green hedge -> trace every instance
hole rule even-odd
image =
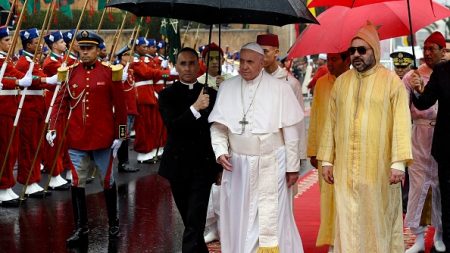
[[[71,19],[59,12],[55,13],[50,29],[55,30],[55,29],[64,30],[74,29],[77,24],[82,10],[72,10],[73,18]],[[80,28],[81,29],[97,30],[100,20],[103,11],[98,11],[91,13],[86,9]],[[120,25],[123,19],[123,12],[111,12],[107,11],[104,18],[101,29],[117,29]],[[22,29],[30,28],[34,27],[41,28],[47,11],[39,11],[30,16],[28,14],[24,19],[22,25]],[[141,34],[144,35],[149,29],[148,36],[152,36],[158,38],[161,36],[159,35],[161,19],[154,17],[149,24],[145,22],[145,17],[141,30]],[[140,18],[133,17],[135,16],[128,13],[124,29],[133,29],[136,23]]]

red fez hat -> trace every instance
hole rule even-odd
[[[224,55],[224,53],[222,49],[216,44],[213,41],[212,43],[206,46],[205,47],[202,52],[202,57],[205,58],[206,58],[208,52],[211,51],[219,51],[222,56]]]
[[[427,43],[434,43],[436,44],[442,48],[446,48],[446,42],[444,36],[439,32],[434,32],[425,40],[424,44]]]
[[[257,41],[255,42],[261,46],[270,46],[278,48],[279,47],[279,43],[278,36],[274,34],[263,34],[257,36]]]

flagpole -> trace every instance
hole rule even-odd
[[[125,12],[125,14],[123,18],[122,22],[120,26],[120,29],[118,29],[118,32],[114,38],[113,44],[111,50],[110,59],[109,57],[109,62],[113,61],[112,60],[112,58],[115,54],[115,53],[117,46],[119,38],[120,37],[124,27],[126,20],[128,12]],[[133,32],[134,34],[134,29]],[[128,46],[128,41],[127,44]]]
[[[5,24],[7,27],[9,23],[10,22],[12,17],[14,13],[14,10],[13,12],[15,5],[16,7],[17,0],[14,0],[12,4],[11,3],[11,7]]]
[[[100,21],[99,22],[97,30],[97,34],[98,34],[101,28],[104,18],[107,8],[106,6],[107,6],[110,1],[111,0],[107,0],[106,4],[103,10]]]

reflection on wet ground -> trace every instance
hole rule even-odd
[[[134,164],[141,169],[138,173],[122,174],[115,174],[118,183],[120,219],[120,237],[115,240],[108,240],[108,222],[103,192],[97,180],[87,186],[87,203],[90,231],[88,240],[83,247],[76,249],[67,249],[65,241],[73,230],[73,220],[70,196],[70,191],[56,192],[44,199],[27,199],[20,208],[0,208],[0,252],[11,253],[24,252],[142,252],[163,253],[180,252],[183,225],[173,202],[168,182],[156,174],[158,165]],[[22,186],[16,185],[15,191],[20,192]],[[44,174],[41,183],[46,181],[48,175]]]

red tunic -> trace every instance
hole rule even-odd
[[[29,87],[28,90],[32,92],[43,93],[41,94],[27,94],[23,106],[19,123],[19,141],[18,170],[17,181],[22,184],[25,184],[34,158],[44,125],[44,120],[46,108],[44,97],[44,88],[49,85],[41,84],[40,87],[34,86]],[[25,51],[24,54],[20,56],[16,64],[16,69],[24,73],[28,71],[33,55]],[[41,178],[40,166],[42,150],[42,148],[37,157],[37,159],[32,169],[32,172],[28,184],[39,182]],[[39,64],[35,64],[33,70],[33,76],[46,77]]]
[[[69,148],[88,151],[109,148],[112,144],[114,139],[125,136],[119,130],[126,130],[127,116],[122,84],[121,81],[112,81],[112,72],[110,68],[97,61],[92,66],[76,65],[68,71],[70,77],[67,88],[67,91],[58,103],[63,103],[62,107],[67,114],[68,106],[73,107],[68,129],[67,136],[68,144]],[[53,110],[52,117],[57,113]]]
[[[0,123],[1,127],[0,136],[0,164],[4,163],[6,157],[5,156],[8,144],[11,137],[13,126],[13,122],[18,108],[19,96],[14,94],[8,95],[9,92],[18,94],[15,83],[16,79],[23,78],[24,74],[14,68],[12,64],[8,62],[2,81],[3,86],[0,92]],[[6,161],[2,176],[0,179],[0,189],[5,189],[13,187],[15,183],[13,172],[13,169],[18,156],[18,131],[15,131],[14,138],[9,150],[9,154]],[[0,66],[2,66],[5,59],[4,57],[0,57]]]

